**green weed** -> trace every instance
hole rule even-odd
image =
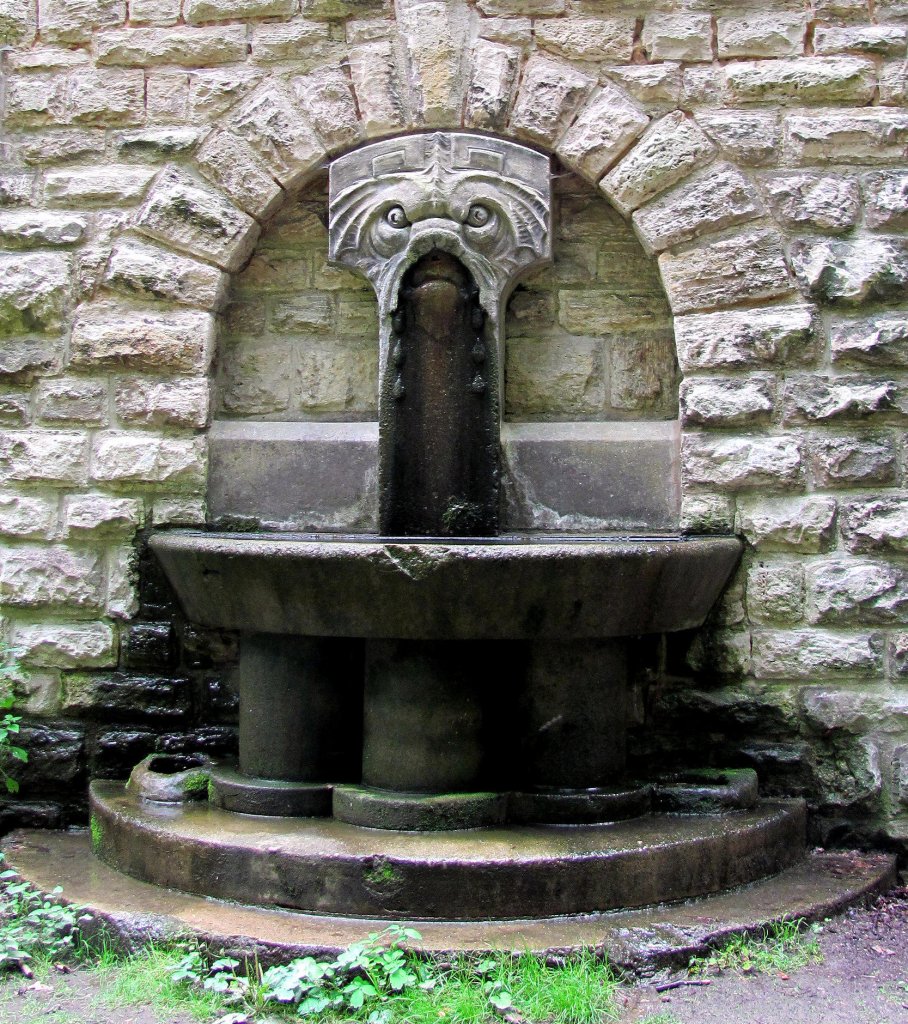
[[[803,919],[793,920],[784,920],[766,928],[756,935],[746,934],[733,937],[708,956],[694,959],[688,967],[690,975],[697,976],[715,971],[734,971],[762,973],[780,972],[787,973],[812,963],[822,963],[823,955],[816,937],[822,927],[815,924],[806,929]]]

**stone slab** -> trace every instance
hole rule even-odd
[[[678,427],[674,421],[627,423],[504,423],[501,429],[504,499],[502,522],[504,530],[671,530],[677,528],[680,493],[678,466]],[[209,434],[210,452],[209,502],[212,521],[221,527],[339,532],[377,529],[378,424],[374,422],[344,423],[296,423],[216,420]]]

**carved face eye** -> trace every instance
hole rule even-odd
[[[399,229],[410,225],[405,212],[401,206],[397,205],[390,208],[385,214],[385,220],[391,227]]]
[[[486,225],[492,217],[489,208],[481,204],[473,204],[468,211],[465,223],[474,227],[482,227]]]

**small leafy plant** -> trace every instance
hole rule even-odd
[[[0,873],[0,970],[15,969],[29,973],[27,963],[36,954],[50,960],[62,959],[71,953],[74,947],[80,917],[78,909],[58,901],[63,888],[58,886],[49,894],[45,895],[27,882],[18,881],[17,872],[3,869]],[[0,868],[5,859],[0,853]]]
[[[22,717],[11,713],[16,698],[9,692],[0,692],[0,780],[11,795],[19,792],[19,782],[8,770],[13,761],[24,763],[28,761],[28,752],[14,742],[20,731]],[[18,673],[18,666],[14,660],[12,651],[6,643],[0,642],[0,687],[8,687],[10,682]]]
[[[320,962],[311,957],[297,959],[286,965],[269,968],[262,976],[262,993],[266,1001],[297,1004],[301,1016],[320,1014],[329,1009],[358,1011],[371,1004],[386,1001],[392,995],[422,984],[433,983],[427,966],[416,962],[403,946],[405,941],[421,939],[421,934],[413,929],[392,925],[381,933],[371,932],[367,939],[347,946],[332,962]],[[368,1021],[381,1021],[381,1013],[369,1014]]]

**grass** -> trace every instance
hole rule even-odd
[[[816,935],[822,929],[815,925],[808,929],[803,919],[785,920],[764,929],[759,933],[734,936],[708,956],[693,959],[689,967],[689,972],[693,977],[717,971],[740,971],[746,973],[788,973],[813,963],[820,963],[824,959]]]
[[[101,1001],[109,1010],[152,1005],[162,1015],[182,1011],[197,1020],[205,1022],[227,1013],[230,1008],[222,994],[184,985],[171,979],[186,950],[163,946],[151,945],[136,953],[121,957],[111,952],[101,957],[89,968],[97,977],[101,986]]]

